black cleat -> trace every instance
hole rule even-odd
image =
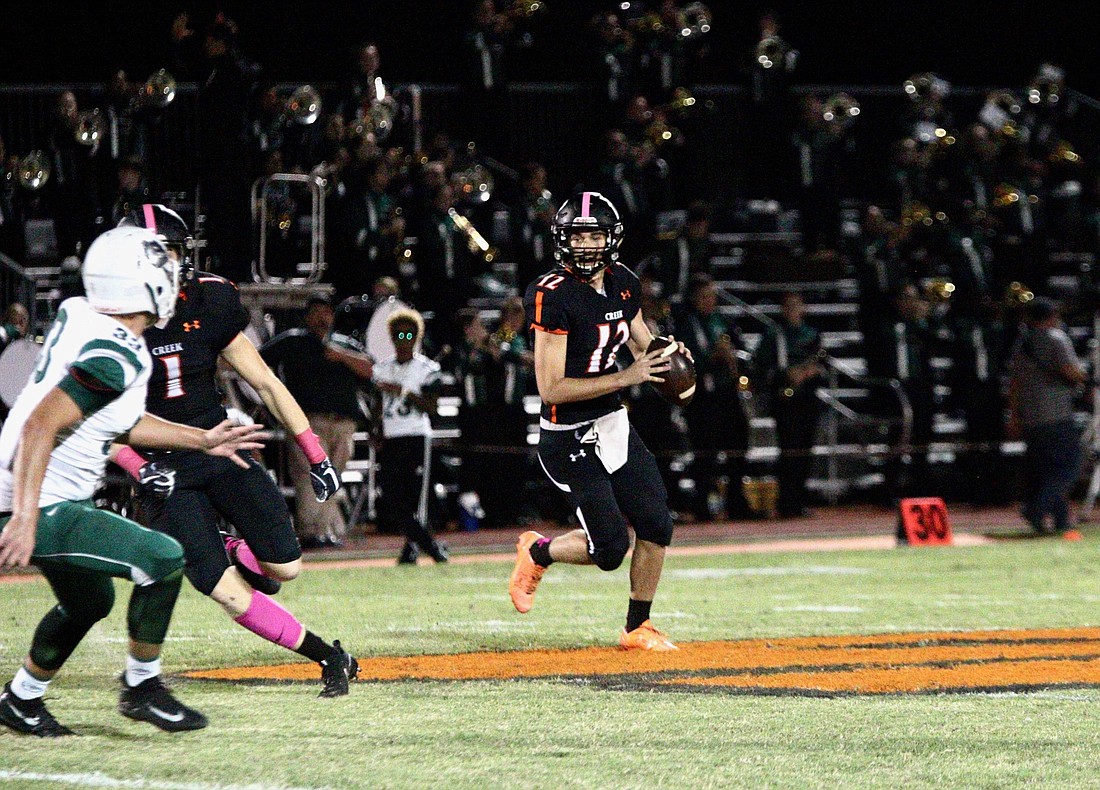
[[[329,698],[347,695],[349,691],[349,682],[358,675],[359,665],[355,658],[348,653],[344,651],[339,640],[334,640],[333,645],[336,652],[331,656],[321,662],[323,687],[318,696]]]
[[[163,730],[171,732],[201,729],[207,726],[207,719],[203,714],[184,705],[174,698],[159,676],[154,676],[133,687],[128,686],[123,675],[120,679],[122,683],[119,705],[119,713],[129,718],[150,723]]]
[[[428,551],[429,554],[436,563],[447,563],[449,559],[449,548],[446,543],[434,539]]]
[[[413,542],[407,540],[404,545],[399,555],[397,562],[399,564],[416,564],[420,554],[420,548]]]
[[[16,731],[41,737],[60,737],[74,734],[70,729],[59,723],[46,708],[42,699],[24,700],[17,698],[11,690],[9,682],[0,694],[0,722]]]
[[[279,592],[282,586],[280,581],[255,572],[246,566],[237,559],[237,549],[244,541],[232,538],[225,541],[229,558],[244,580],[256,591],[272,597]]]

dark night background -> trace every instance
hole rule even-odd
[[[381,45],[384,75],[392,81],[457,82],[461,33],[469,16],[470,0],[375,0],[353,4],[304,2],[162,4],[125,0],[97,3],[35,3],[18,0],[6,3],[0,21],[0,83],[101,82],[113,68],[123,67],[136,77],[167,64],[168,28],[177,10],[189,10],[197,26],[221,8],[239,23],[241,49],[277,80],[337,81],[346,72],[350,47],[359,40],[373,39]],[[897,3],[893,2],[743,3],[710,1],[714,25],[706,58],[696,69],[694,83],[744,83],[742,64],[757,38],[756,15],[765,7],[775,8],[782,22],[781,35],[801,52],[798,81],[821,84],[898,85],[913,72],[932,70],[958,85],[1025,85],[1041,61],[1050,60],[1066,68],[1068,85],[1092,96],[1100,95],[1100,49],[1097,45],[1098,24],[1084,19],[1096,15],[1090,4],[1060,2]],[[549,12],[531,27],[535,45],[512,57],[513,81],[585,81],[589,41],[586,20],[614,3],[548,0]]]

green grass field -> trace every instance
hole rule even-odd
[[[512,788],[617,787],[960,787],[1100,787],[1100,689],[1062,688],[1023,693],[813,697],[610,690],[576,680],[356,683],[346,699],[317,700],[317,685],[174,681],[182,698],[208,715],[211,725],[204,731],[170,736],[116,714],[116,675],[123,664],[126,585],[121,584],[115,612],[95,629],[50,688],[50,709],[80,737],[48,742],[0,731],[0,787],[81,786],[204,790],[247,787]],[[653,618],[677,642],[787,636],[1091,626],[1100,623],[1100,540],[1091,535],[1077,544],[1049,540],[1009,541],[988,547],[670,557]],[[613,645],[625,612],[627,573],[557,566],[549,571],[530,615],[515,614],[505,592],[510,563],[483,562],[443,566],[306,572],[279,597],[323,638],[340,638],[358,657]],[[285,662],[291,655],[239,629],[212,603],[185,587],[164,656],[167,671]],[[0,584],[0,680],[9,678],[29,643],[33,626],[54,600],[46,584]]]

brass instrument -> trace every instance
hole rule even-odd
[[[138,105],[159,109],[164,109],[176,98],[177,84],[171,73],[162,68],[152,73],[147,79],[141,88],[138,98]]]
[[[822,117],[825,122],[837,129],[845,130],[851,125],[861,112],[859,103],[847,93],[839,92],[827,98],[822,106]]]
[[[455,172],[452,177],[458,199],[465,203],[478,204],[486,203],[491,199],[494,187],[494,179],[490,170],[483,165],[475,163],[464,170]]]
[[[786,56],[788,49],[786,42],[777,36],[766,36],[757,43],[754,52],[754,59],[757,65],[764,69],[770,69],[782,64]]]
[[[87,146],[95,146],[107,132],[107,124],[99,108],[79,113],[74,131],[74,137],[77,143]]]
[[[1052,164],[1068,164],[1078,166],[1083,163],[1081,156],[1077,153],[1069,142],[1064,140],[1059,140],[1056,144],[1054,148],[1048,156],[1048,161]]]
[[[388,92],[385,85],[380,77],[375,77],[368,101],[364,101],[359,112],[359,117],[352,128],[353,133],[359,136],[373,134],[375,141],[380,142],[386,139],[392,131],[397,113],[396,103],[392,94]]]
[[[491,346],[494,345],[504,352],[508,348],[517,335],[517,331],[502,326],[497,328],[489,337],[488,341]]]
[[[946,213],[942,211],[933,211],[925,204],[916,201],[912,201],[903,205],[901,212],[900,220],[903,227],[931,227],[938,223],[944,223],[948,219]]]
[[[31,191],[36,191],[42,188],[48,181],[52,172],[52,168],[49,157],[40,150],[35,150],[18,160],[15,173],[15,177],[21,186]]]
[[[1018,139],[1021,133],[1017,119],[1023,109],[1019,98],[1013,93],[1006,89],[998,89],[987,94],[985,102],[979,113],[980,120],[1002,138],[1011,139]]]
[[[1025,285],[1018,281],[1013,281],[1006,287],[1003,298],[1005,305],[1009,307],[1017,307],[1022,306],[1034,300],[1035,294]]]
[[[1035,105],[1055,106],[1060,100],[1061,82],[1049,75],[1040,74],[1030,83],[1026,90],[1026,96],[1029,103]]]
[[[946,98],[950,91],[950,83],[932,72],[915,73],[902,84],[905,92],[914,103],[921,104],[933,100]]]
[[[653,108],[653,111],[671,112],[681,114],[696,106],[696,100],[688,89],[682,87],[678,87],[673,91],[671,100],[665,104]]]
[[[931,302],[943,304],[949,302],[951,298],[956,290],[956,286],[949,278],[943,277],[935,277],[927,281],[923,287],[925,298]]]
[[[448,209],[448,214],[455,226],[466,238],[468,248],[471,253],[481,256],[486,263],[493,263],[500,254],[480,233],[467,218],[452,207]]]
[[[703,2],[690,2],[682,8],[681,15],[684,23],[679,33],[683,39],[694,40],[707,33],[711,30],[711,15],[708,7]]]
[[[994,196],[992,202],[993,208],[1006,208],[1011,207],[1017,204],[1022,200],[1026,200],[1030,203],[1037,203],[1039,199],[1037,195],[1027,195],[1019,186],[1005,182],[997,184],[994,188]]]
[[[301,125],[311,125],[317,120],[321,112],[322,101],[319,92],[308,84],[299,87],[293,91],[286,101],[284,108],[285,115],[294,122]]]
[[[547,12],[547,3],[543,0],[514,0],[511,7],[501,13],[507,17],[521,17],[530,18]]]
[[[653,35],[657,35],[662,33],[666,30],[666,26],[659,13],[654,12],[650,12],[636,19],[630,20],[629,24],[639,32],[644,34]]]

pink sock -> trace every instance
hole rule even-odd
[[[240,563],[250,570],[259,575],[268,576],[253,553],[251,549],[243,539],[239,538],[228,537],[225,542],[226,548],[230,558]]]
[[[248,610],[234,621],[240,625],[267,640],[294,651],[304,630],[303,626],[291,613],[267,596],[254,591]]]

